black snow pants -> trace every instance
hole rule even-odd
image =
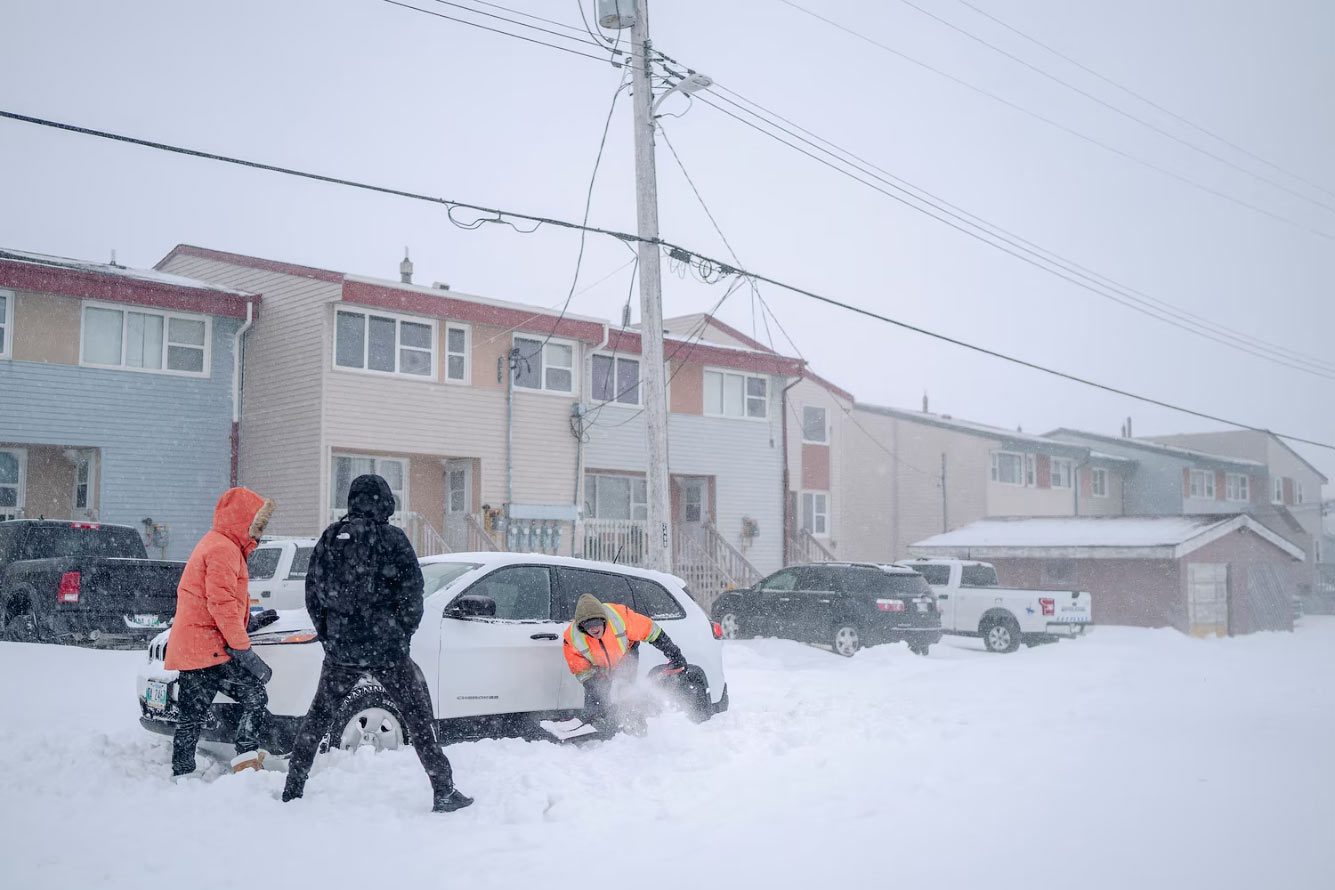
[[[287,786],[299,793],[303,788],[321,740],[327,733],[340,731],[342,727],[331,727],[336,709],[364,676],[369,676],[378,683],[398,706],[414,750],[429,778],[434,792],[447,794],[453,790],[452,769],[437,740],[430,696],[425,678],[415,663],[408,656],[386,665],[359,666],[336,663],[325,657],[318,686],[309,710],[300,727],[289,762]]]
[[[264,684],[253,674],[243,668],[234,659],[208,668],[181,671],[178,680],[178,698],[179,718],[174,735],[172,761],[173,775],[184,775],[195,771],[197,744],[214,697],[220,691],[235,700],[242,708],[235,739],[235,750],[239,755],[259,749],[268,698]]]

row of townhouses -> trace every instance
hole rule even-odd
[[[350,479],[371,470],[385,476],[397,496],[395,517],[422,554],[494,549],[553,552],[634,563],[644,559],[646,529],[645,440],[639,332],[600,320],[412,283],[408,267],[395,282],[180,244],[150,271],[0,249],[0,517],[68,517],[136,525],[156,555],[182,559],[207,527],[218,491],[242,483],[278,500],[271,534],[311,536],[344,510]],[[787,563],[838,560],[885,562],[917,555],[986,555],[1018,577],[1043,586],[1098,586],[1109,558],[1138,559],[1148,593],[1105,610],[1104,620],[1238,631],[1285,624],[1274,604],[1294,594],[1321,601],[1322,578],[1321,473],[1272,435],[1247,431],[1144,439],[1060,429],[1039,437],[927,412],[868,405],[809,369],[706,314],[665,320],[674,566],[705,604],[728,586],[745,586]],[[1225,528],[1240,531],[1238,554],[1220,554]],[[1233,611],[1226,622],[1209,616],[1216,596]],[[1119,558],[1107,542],[1130,541]]]

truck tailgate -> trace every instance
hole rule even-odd
[[[1054,601],[1053,606],[1053,615],[1049,616],[1049,622],[1063,624],[1087,624],[1092,623],[1092,606],[1091,595],[1086,592],[1076,592],[1054,591],[1051,595]]]

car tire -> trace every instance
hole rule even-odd
[[[909,649],[914,654],[922,656],[926,656],[929,654],[930,644],[909,643]]]
[[[1015,652],[1021,642],[1020,628],[1014,618],[1006,616],[985,619],[980,629],[986,649],[991,652],[1002,654]]]
[[[395,750],[411,743],[399,708],[380,686],[365,685],[354,688],[341,705],[331,726],[328,741],[328,747],[354,751],[364,746],[371,746],[375,751]]]
[[[835,654],[845,657],[852,657],[862,647],[861,638],[857,626],[849,620],[834,623],[830,639],[832,650]]]
[[[4,613],[3,636],[6,641],[37,643],[46,640],[40,620],[35,614],[28,599],[21,595],[16,595],[6,606]]]
[[[718,612],[718,622],[722,631],[722,640],[736,640],[750,637],[745,631],[742,617],[735,608],[729,607]]]

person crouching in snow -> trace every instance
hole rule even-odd
[[[668,659],[667,674],[680,674],[688,665],[679,648],[655,621],[620,604],[600,602],[594,595],[585,593],[579,597],[573,619],[564,634],[563,652],[569,669],[583,685],[585,702],[582,719],[606,735],[614,732],[620,720],[611,711],[610,693],[614,678],[624,673],[633,681],[639,642],[647,642],[660,650]]]
[[[179,717],[174,736],[172,759],[173,778],[195,773],[197,743],[210,707],[218,691],[226,694],[242,706],[235,737],[236,756],[232,761],[233,772],[261,768],[264,753],[259,750],[267,702],[266,684],[270,670],[251,649],[248,632],[249,604],[247,558],[257,545],[275,508],[274,502],[246,488],[231,488],[222,495],[214,511],[213,526],[193,549],[178,585],[176,611],[165,655],[165,669],[179,671],[178,686]]]
[[[398,705],[413,748],[432,784],[434,812],[450,812],[474,803],[454,787],[451,767],[436,738],[430,694],[423,674],[410,657],[410,642],[423,617],[424,580],[413,546],[402,530],[387,523],[395,508],[394,497],[385,478],[369,473],[351,481],[347,514],[326,528],[312,552],[305,584],[307,609],[325,653],[318,687],[295,740],[282,800],[301,798],[320,740],[329,733],[334,711],[365,675],[371,677]]]

